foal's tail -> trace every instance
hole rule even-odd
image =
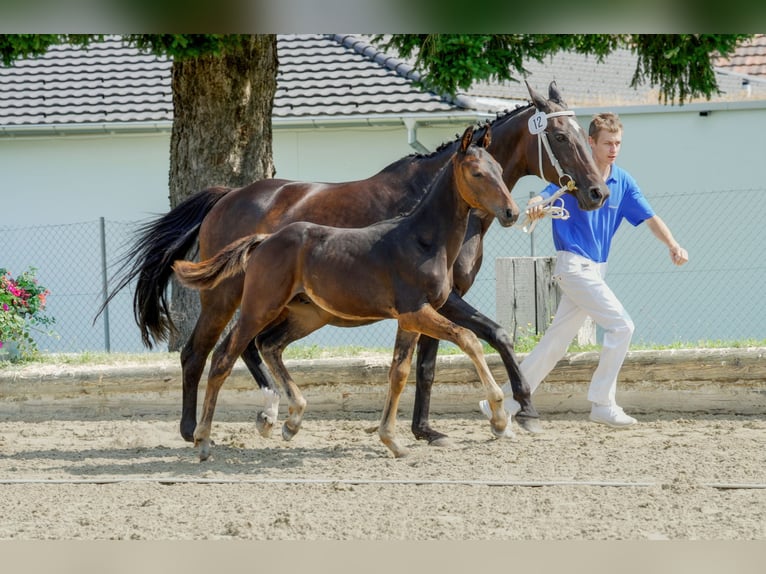
[[[212,289],[224,280],[240,273],[245,269],[251,253],[261,242],[267,238],[269,234],[254,234],[232,242],[211,258],[197,263],[191,261],[179,260],[174,262],[173,269],[179,282],[187,287],[199,290]]]
[[[98,310],[96,318],[100,315],[117,293],[137,279],[133,302],[135,320],[141,331],[142,340],[145,346],[152,348],[152,339],[156,342],[166,340],[175,327],[172,321],[166,291],[172,272],[172,261],[185,257],[195,244],[201,224],[209,212],[231,189],[219,187],[210,187],[190,197],[164,215],[141,226],[136,233],[136,242],[127,254],[123,256],[116,278],[116,286]]]

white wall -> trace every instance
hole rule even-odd
[[[696,108],[678,108],[671,112],[619,109],[625,128],[623,148],[619,163],[634,175],[647,197],[690,253],[691,262],[679,270],[668,263],[666,251],[644,226],[635,230],[627,224],[617,235],[610,264],[609,281],[637,322],[636,339],[663,340],[746,336],[766,338],[766,307],[752,304],[752,296],[766,280],[759,240],[762,236],[761,199],[766,191],[761,175],[766,149],[762,136],[766,123],[766,102],[761,108],[716,110],[702,118]],[[36,227],[96,220],[103,215],[108,221],[138,221],[167,211],[169,132],[144,135],[78,136],[0,138],[0,228],[35,227],[30,237],[4,233],[0,240],[0,265],[15,269],[34,263],[45,275],[40,257],[30,255],[30,245],[38,243]],[[404,127],[375,127],[357,128],[275,129],[274,154],[278,177],[319,181],[340,181],[365,178],[412,151]],[[491,317],[495,312],[494,259],[499,256],[529,255],[530,239],[518,227],[506,230],[494,225],[486,241],[483,269],[467,299]],[[305,341],[336,344],[366,343],[365,329],[325,329]],[[80,296],[80,279],[97,273],[82,271],[69,276],[59,272],[45,279],[54,292]],[[465,125],[418,129],[418,139],[431,150],[455,137]],[[59,261],[67,251],[98,253],[98,237],[90,232],[86,239],[44,249]],[[531,192],[538,192],[544,184],[536,176],[523,177],[512,193],[523,208]],[[535,236],[536,255],[551,255],[550,226],[543,222]],[[121,331],[132,330],[130,298],[125,297]],[[384,334],[377,345],[393,341],[393,326],[383,325],[371,329]],[[98,302],[99,288],[83,295],[92,307]],[[590,112],[578,112],[578,120],[587,128]],[[82,261],[65,261],[66,269],[75,269]],[[91,318],[82,319],[92,332]],[[741,268],[752,268],[749,274],[739,273]]]
[[[130,221],[165,212],[168,208],[169,132],[139,135],[94,135],[86,136],[70,135],[0,138],[0,194],[3,198],[0,210],[0,226],[29,226],[71,223],[96,219],[102,216],[108,219]]]

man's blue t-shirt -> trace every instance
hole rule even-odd
[[[580,209],[574,196],[568,193],[563,195],[564,204],[570,215],[569,219],[552,219],[552,225],[554,244],[557,251],[569,251],[585,257],[595,262],[602,263],[607,261],[612,239],[623,219],[636,226],[654,215],[653,210],[633,178],[629,173],[613,164],[609,178],[605,182],[610,191],[610,196],[601,208],[591,211],[584,211]],[[560,188],[550,183],[540,194],[543,198],[547,199]]]

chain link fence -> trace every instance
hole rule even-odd
[[[766,309],[759,296],[766,281],[766,258],[761,254],[759,241],[763,236],[758,204],[747,200],[763,195],[763,189],[736,189],[655,195],[648,198],[658,214],[666,221],[678,241],[690,252],[690,263],[679,268],[672,265],[666,249],[644,225],[634,229],[625,222],[614,239],[607,280],[637,324],[633,343],[648,344],[696,343],[700,341],[766,340]],[[6,267],[14,276],[31,266],[38,269],[38,280],[50,290],[47,310],[57,320],[53,327],[58,336],[35,335],[40,350],[52,352],[74,352],[91,351],[144,352],[132,310],[133,288],[125,289],[110,303],[107,314],[94,318],[104,298],[105,282],[115,273],[120,256],[131,246],[139,223],[98,220],[74,224],[32,227],[0,227],[0,267]],[[483,267],[466,299],[486,315],[496,318],[495,259],[501,257],[554,256],[549,221],[542,221],[531,236],[522,232],[520,225],[506,230],[495,224],[485,238]],[[389,349],[393,345],[396,322],[387,320],[368,326],[350,329],[326,327],[302,340],[299,344],[327,347],[351,346]],[[515,198],[522,207],[528,198]]]

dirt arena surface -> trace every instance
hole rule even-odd
[[[0,417],[0,490],[2,494],[0,540],[191,540],[195,539],[274,540],[765,540],[766,532],[766,415],[663,413],[637,415],[641,424],[629,429],[615,430],[588,422],[585,413],[543,415],[544,434],[531,435],[517,428],[514,440],[494,440],[482,415],[433,415],[433,424],[454,439],[452,448],[430,447],[411,438],[407,413],[400,413],[398,433],[411,448],[408,458],[394,460],[375,434],[366,431],[378,421],[378,413],[333,415],[308,411],[301,432],[289,443],[276,431],[271,439],[261,438],[251,420],[228,420],[222,411],[213,428],[213,459],[200,464],[194,448],[179,437],[177,415],[81,420],[38,420],[20,415]]]

